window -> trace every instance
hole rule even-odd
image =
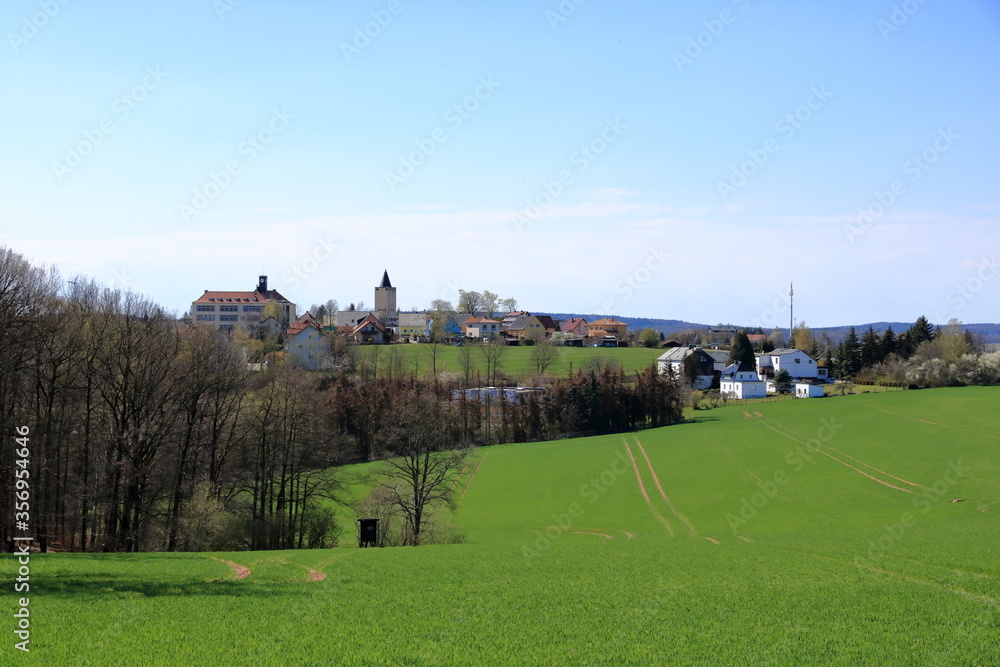
[[[219,318],[220,321],[227,321],[231,322],[234,321],[238,321],[238,315],[220,315]]]
[[[203,315],[199,314],[198,316],[197,314],[197,320],[200,321],[215,321],[215,315]]]
[[[220,312],[237,312],[239,307],[235,305],[223,305],[219,307]]]
[[[215,305],[197,305],[196,310],[199,312],[215,312]]]
[[[263,306],[247,305],[243,307],[243,312],[263,312]]]

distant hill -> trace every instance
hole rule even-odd
[[[717,326],[679,320],[633,317],[615,317],[620,321],[625,322],[631,331],[649,328],[668,334],[688,329],[709,329]],[[975,324],[963,324],[963,328],[982,336],[986,343],[1000,343],[1000,323],[977,323]],[[909,329],[913,322],[887,322],[883,321],[853,325],[859,337],[871,324],[876,331],[881,332],[891,325],[897,335]],[[848,332],[852,324],[832,327],[815,327],[811,330],[817,335],[825,333],[835,341],[841,340]],[[561,313],[536,313],[550,316],[555,319],[564,321],[573,318],[582,318],[590,322],[607,316],[596,314]],[[739,328],[739,325],[725,325]]]

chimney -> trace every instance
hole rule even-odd
[[[265,293],[268,291],[267,284],[267,276],[262,274],[259,278],[258,289],[261,293]]]

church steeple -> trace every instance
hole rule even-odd
[[[384,274],[381,283],[379,287],[382,288],[391,288],[392,286],[388,277],[387,270],[384,270]]]

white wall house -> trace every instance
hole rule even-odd
[[[722,372],[720,387],[721,394],[730,398],[739,399],[762,398],[766,396],[766,389],[765,382],[761,381],[757,373],[753,368],[748,368],[740,362],[729,366]]]
[[[807,383],[795,383],[795,396],[798,398],[807,398],[820,397],[824,396],[824,392],[823,387]]]
[[[819,375],[818,363],[806,353],[795,349],[781,348],[757,356],[757,372],[760,378],[765,379],[772,378],[782,370],[787,370],[792,379],[817,379]]]

